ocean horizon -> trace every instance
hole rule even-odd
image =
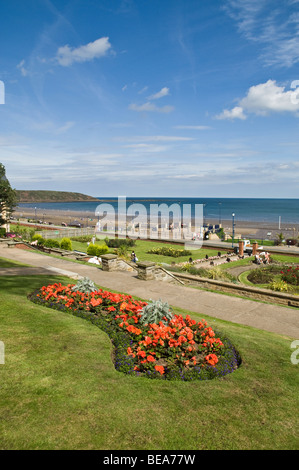
[[[183,198],[149,197],[126,197],[126,205],[127,209],[133,204],[141,204],[146,209],[148,216],[150,213],[151,205],[157,205],[166,204],[168,208],[172,205],[183,213],[184,209],[184,205],[191,205],[191,210],[194,210],[195,205],[203,204],[203,213],[205,222],[214,221],[220,223],[224,220],[231,220],[234,213],[235,222],[240,221],[289,224],[299,224],[299,199],[289,198],[195,198],[181,197]],[[41,218],[41,210],[56,210],[68,213],[73,212],[83,212],[95,214],[97,207],[102,204],[110,204],[117,215],[118,209],[118,197],[98,197],[99,201],[75,202],[20,203],[18,207],[19,212],[24,208],[32,208],[35,214],[35,208]]]

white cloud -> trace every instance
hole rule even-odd
[[[148,97],[149,100],[154,100],[159,99],[168,95],[169,95],[169,88],[165,87],[158,92]]]
[[[220,114],[216,116],[216,119],[222,120],[229,119],[239,119],[244,120],[247,118],[246,117],[243,112],[243,108],[239,106],[237,106],[232,109],[233,110],[228,110],[226,109]]]
[[[148,86],[143,87],[139,92],[138,90],[138,94],[142,94],[146,91],[148,90]]]
[[[285,0],[285,2],[277,2],[274,8],[268,0],[227,0],[225,8],[229,15],[236,21],[240,33],[248,40],[256,45],[261,45],[262,51],[260,57],[268,66],[273,65],[290,67],[299,62],[299,18],[296,7],[297,0]]]
[[[115,138],[114,140],[118,141],[137,142],[171,142],[186,141],[190,141],[195,139],[189,137],[171,136],[155,135],[153,136],[143,136],[123,137]]]
[[[260,115],[266,115],[272,112],[279,113],[283,112],[298,113],[299,111],[299,88],[294,85],[291,90],[286,91],[285,87],[277,85],[275,80],[269,80],[266,82],[250,87],[245,97],[239,101],[238,105],[231,110],[225,110],[219,115],[215,117],[218,119],[246,119],[244,112],[253,113]]]
[[[299,100],[298,91],[294,90],[285,91],[285,87],[276,85],[276,81],[268,80],[267,82],[251,87],[248,92],[246,97],[241,100],[239,104],[245,109],[250,112],[254,112],[258,114],[266,114],[269,112],[299,112]]]
[[[59,127],[56,131],[58,134],[62,134],[66,132],[73,127],[75,123],[71,121],[67,121],[69,122],[66,122],[63,126]]]
[[[212,128],[210,126],[198,125],[178,125],[173,127],[176,129],[189,130],[207,130]]]
[[[165,152],[168,148],[168,146],[159,145],[143,143],[137,143],[133,144],[129,144],[122,147],[124,148],[128,148],[137,153],[158,153]]]
[[[94,41],[76,48],[71,48],[67,45],[63,46],[58,49],[56,58],[60,65],[65,66],[69,66],[76,62],[84,62],[93,60],[93,59],[105,56],[111,47],[108,37],[103,37]]]
[[[140,105],[138,105],[134,103],[130,104],[129,109],[139,112],[149,112],[168,113],[172,112],[175,108],[173,106],[167,105],[160,107],[157,106],[150,101],[155,100],[156,100],[164,97],[168,95],[169,95],[169,88],[165,87],[163,87],[160,91],[156,93],[151,95],[147,98],[148,100],[147,102]],[[143,93],[147,88],[146,86],[144,89],[139,92],[139,94]]]
[[[151,112],[168,113],[172,112],[175,108],[172,106],[167,105],[162,107],[159,107],[152,103],[148,102],[145,103],[141,105],[139,105],[132,103],[129,107],[129,109],[134,111],[141,112]]]
[[[29,72],[28,71],[24,66],[25,64],[25,60],[22,60],[17,66],[17,68],[22,72],[20,73],[24,76],[27,76]]]

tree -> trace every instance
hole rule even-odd
[[[277,243],[278,245],[282,245],[284,240],[284,236],[282,232],[279,234],[277,234]]]
[[[18,203],[18,199],[16,190],[11,188],[11,186],[7,178],[5,173],[5,169],[4,165],[0,162],[0,226],[8,223],[11,214]]]

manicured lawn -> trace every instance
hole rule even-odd
[[[209,324],[229,337],[240,352],[243,360],[242,366],[235,372],[221,379],[203,382],[172,382],[127,376],[116,371],[111,360],[111,344],[106,334],[87,321],[74,316],[34,304],[27,300],[26,295],[37,287],[59,281],[69,283],[69,279],[49,277],[1,277],[0,339],[5,345],[5,364],[0,365],[0,449],[77,449],[134,450],[257,449],[299,449],[297,412],[299,405],[298,387],[299,383],[298,366],[291,363],[291,343],[293,339],[204,316]],[[196,320],[202,319],[200,315],[176,309],[177,313],[189,314]]]
[[[228,250],[220,250],[201,248],[203,249],[193,250],[191,251],[191,255],[184,256],[176,258],[170,256],[166,256],[148,253],[149,250],[156,248],[167,247],[171,247],[175,249],[184,249],[183,245],[174,244],[151,241],[141,240],[136,240],[136,243],[134,247],[128,249],[128,253],[130,256],[131,251],[134,250],[137,256],[139,261],[152,261],[158,264],[164,263],[167,264],[171,264],[172,262],[179,263],[188,261],[191,256],[193,260],[200,259],[204,258],[206,255],[211,256],[216,256],[219,250],[223,254]],[[87,243],[83,243],[75,241],[72,241],[72,247],[74,250],[86,252],[87,248]],[[103,244],[103,240],[97,240],[96,244],[100,245]],[[114,249],[110,248],[110,252],[114,253]]]
[[[218,250],[208,249],[204,248],[196,250],[191,250],[191,255],[183,256],[176,258],[170,256],[166,256],[148,253],[151,249],[162,247],[170,247],[176,249],[184,249],[184,245],[170,244],[165,244],[157,242],[141,240],[137,240],[135,245],[134,250],[138,258],[143,261],[152,261],[158,264],[164,263],[171,264],[172,262],[179,263],[188,261],[190,257],[194,260],[204,258],[206,255],[211,256],[216,256],[218,252],[225,253],[225,250]]]
[[[290,263],[299,264],[299,256],[286,255],[274,254],[272,252],[271,257],[272,259],[278,262],[285,263]]]
[[[28,265],[14,261],[5,258],[1,258],[0,256],[0,268],[20,267],[24,266],[22,267],[28,266]]]

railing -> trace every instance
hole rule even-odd
[[[80,236],[90,235],[94,235],[96,233],[95,232],[94,228],[90,228],[86,227],[87,228],[77,228],[71,229],[73,228],[54,230],[46,230],[38,232],[44,239],[48,239],[63,238],[65,237],[68,238]]]

